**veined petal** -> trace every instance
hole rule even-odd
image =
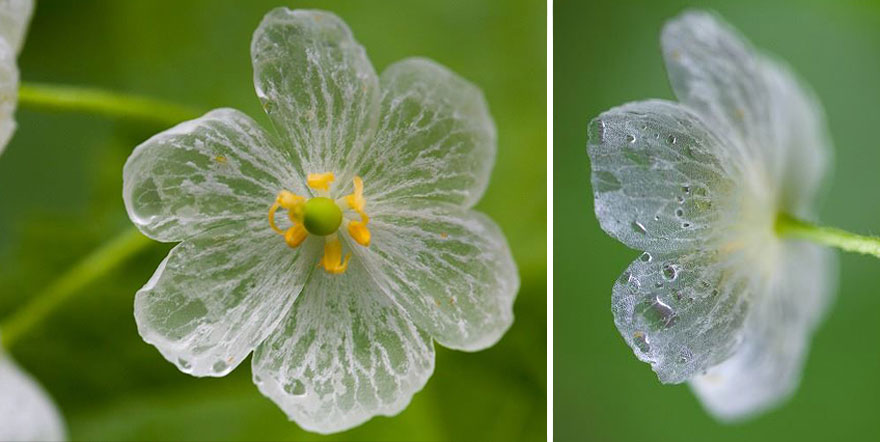
[[[358,261],[353,259],[347,271],[340,275],[331,275],[321,271],[316,271],[294,306],[286,322],[256,350],[253,360],[254,380],[262,393],[273,400],[289,417],[307,430],[322,433],[338,432],[356,426],[377,415],[394,415],[404,409],[416,392],[422,388],[434,370],[434,347],[429,335],[417,329],[404,312],[378,289]]]
[[[702,120],[683,106],[668,101],[653,100],[626,104],[603,113],[590,123],[588,149],[591,162],[595,212],[601,226],[608,234],[635,249],[667,252],[691,250],[722,234],[726,225],[734,221],[728,213],[738,202],[734,195],[738,181],[734,179],[736,163],[730,161],[732,147],[708,128]]]
[[[126,162],[123,173],[123,197],[130,218],[145,235],[161,241],[174,241],[191,237],[213,227],[236,222],[247,222],[261,218],[266,225],[267,211],[282,188],[304,195],[303,180],[290,165],[290,153],[278,147],[277,143],[249,117],[234,109],[217,109],[195,120],[186,122],[152,137],[137,147]]]
[[[295,161],[302,174],[338,171],[340,166],[349,163],[352,156],[357,158],[374,131],[378,113],[379,91],[377,76],[362,46],[357,43],[347,25],[336,16],[328,12],[277,8],[267,14],[254,34],[251,46],[256,91],[275,127],[296,154]],[[347,182],[352,176],[336,176],[338,182]]]
[[[164,357],[185,372],[197,376],[223,376],[233,369],[260,343],[272,333],[287,313],[314,268],[320,252],[320,241],[307,241],[297,249],[291,249],[264,225],[250,226],[238,223],[210,231],[199,237],[187,240],[175,247],[160,265],[151,279],[137,294],[135,300],[135,316],[140,334],[145,341],[157,347]],[[259,226],[266,230],[261,234],[250,233]]]
[[[765,292],[757,293],[748,317],[745,321],[742,344],[731,358],[709,370],[707,374],[697,377],[689,383],[708,411],[721,419],[728,420],[742,419],[776,405],[788,398],[798,385],[812,333],[832,300],[836,283],[836,258],[832,251],[817,245],[805,243],[790,243],[785,245],[784,268],[773,274]]]
[[[376,207],[370,222],[372,237],[370,248],[354,248],[355,257],[362,259],[369,273],[387,295],[409,315],[419,328],[425,330],[441,344],[450,348],[469,351],[481,350],[496,343],[513,322],[513,302],[519,287],[519,276],[505,238],[495,223],[480,213],[447,204],[412,205],[407,209]]]
[[[16,57],[12,48],[2,39],[0,39],[0,155],[4,151],[15,130],[16,126],[14,118],[18,94],[18,83],[19,75],[16,63]]]
[[[782,63],[774,60],[755,50],[745,38],[715,15],[707,12],[687,12],[665,26],[662,35],[662,46],[671,84],[678,99],[713,124],[713,128],[732,139],[741,149],[744,160],[764,169],[765,174],[775,180],[784,208],[801,216],[805,216],[823,179],[830,157],[830,143],[821,107],[811,91]]]
[[[485,100],[480,89],[439,64],[427,59],[413,58],[393,64],[381,74],[380,81],[382,91],[381,116],[375,139],[357,170],[369,185],[368,199],[372,201],[396,201],[404,204],[408,198],[450,203],[472,207],[484,193],[495,158],[496,146],[496,130]]]
[[[7,356],[0,354],[0,440],[7,441],[60,441],[66,439],[64,422],[52,400],[33,378],[24,372]]]
[[[19,52],[23,43],[25,32],[33,11],[34,5],[34,0],[0,0],[0,40],[5,40],[13,50],[16,55]]]
[[[614,284],[612,299],[612,308],[616,326],[639,359],[649,363],[663,383],[681,383],[728,358],[734,351],[741,339],[740,333],[750,300],[755,294],[751,281],[753,276],[742,272],[743,264],[735,261],[738,257],[732,256],[726,257],[717,252],[705,251],[682,255],[653,255],[646,253],[636,259]]]

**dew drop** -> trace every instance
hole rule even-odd
[[[637,347],[642,353],[646,353],[650,352],[650,346],[648,338],[644,332],[638,331],[633,334],[634,342]]]
[[[670,135],[667,137],[667,141],[668,143],[673,145],[677,143],[677,139],[674,135]]]
[[[590,127],[589,136],[590,140],[595,139],[601,144],[605,142],[605,134],[606,124],[604,120],[595,120],[593,124]]]
[[[178,358],[178,366],[182,368],[184,370],[188,370],[192,367],[191,366],[190,362],[182,358]]]
[[[283,389],[287,394],[295,396],[301,396],[305,395],[306,391],[305,385],[300,381],[294,378],[292,381],[283,385]]]
[[[675,210],[675,215],[678,217],[682,217],[684,213],[683,209],[679,208]]]
[[[221,373],[225,371],[228,367],[228,364],[224,361],[221,360],[214,363],[213,367],[212,365],[212,370],[216,373]]]
[[[659,215],[655,215],[654,218],[655,221],[659,221],[660,220],[660,216]]]
[[[628,134],[625,138],[627,142],[631,144],[634,143],[636,138],[632,135]]]
[[[686,201],[684,197],[679,195],[676,199],[679,204],[683,204]]]
[[[645,252],[641,255],[640,256],[640,260],[644,262],[651,262],[652,260],[652,256],[650,253],[646,252]]]
[[[647,130],[648,128],[649,127],[645,124],[646,125],[642,125],[641,129],[643,130]]]
[[[669,281],[673,281],[677,278],[679,273],[677,265],[667,263],[663,266],[662,271],[662,275],[665,280]]]
[[[633,221],[631,224],[631,227],[636,233],[643,234],[643,235],[647,233],[647,231],[644,225],[637,221]]]
[[[690,223],[686,222],[684,223],[682,223],[682,227],[684,228],[688,228],[692,225]]]
[[[690,194],[691,190],[691,188],[689,185],[686,185],[682,186],[682,192],[686,194]]]
[[[643,317],[647,320],[650,327],[654,329],[665,329],[674,325],[676,321],[677,316],[672,308],[655,295],[650,301],[645,301],[639,305],[638,310]]]

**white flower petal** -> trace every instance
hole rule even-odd
[[[495,223],[482,214],[447,204],[413,205],[406,209],[375,208],[369,225],[373,236],[369,249],[354,247],[356,257],[362,259],[374,281],[407,313],[417,325],[445,347],[470,351],[484,349],[496,343],[513,322],[513,302],[519,287],[519,276],[504,236]]]
[[[781,190],[784,208],[800,216],[808,212],[829,163],[830,144],[821,107],[811,91],[796,78],[785,65],[756,51],[745,38],[715,15],[707,12],[688,12],[666,25],[662,35],[662,44],[670,81],[679,100],[713,123],[713,129],[735,141],[743,150],[748,162],[759,164]]]
[[[11,359],[4,355],[0,354],[0,441],[60,441],[66,438],[65,426],[59,412],[49,396],[30,376],[19,369]]]
[[[382,73],[380,80],[382,91],[381,116],[375,139],[357,170],[367,184],[367,198],[371,201],[395,201],[417,199],[451,203],[472,207],[484,193],[495,158],[496,146],[495,126],[482,93],[479,89],[446,68],[430,60],[414,58],[393,64]]]
[[[16,57],[14,52],[10,46],[2,39],[0,39],[0,155],[4,151],[16,128],[14,117],[17,102],[19,73],[16,64]]]
[[[154,136],[137,147],[126,162],[123,173],[123,195],[129,217],[147,236],[162,241],[183,240],[218,225],[262,219],[268,230],[267,214],[279,191],[285,189],[304,195],[304,180],[292,169],[289,151],[279,148],[276,142],[251,119],[240,112],[232,109],[217,109],[199,118],[182,124]]]
[[[752,275],[741,271],[733,256],[723,257],[717,252],[696,252],[684,255],[653,255],[646,253],[636,259],[615,283],[612,298],[612,309],[617,327],[638,358],[650,364],[663,383],[678,383],[683,382],[728,358],[739,343],[741,328],[749,306],[749,301],[755,294]]]
[[[430,336],[416,328],[401,309],[392,302],[374,285],[358,261],[353,258],[348,269],[343,275],[331,275],[321,271],[316,271],[297,301],[287,321],[255,351],[253,362],[254,380],[263,394],[270,398],[293,420],[307,430],[322,433],[338,432],[356,426],[377,415],[395,415],[405,408],[415,393],[422,388],[434,370],[434,349]]]
[[[296,165],[303,175],[310,173],[334,172],[342,183],[352,178],[337,167],[349,163],[351,156],[358,157],[373,133],[378,115],[379,88],[377,76],[363,48],[355,41],[349,27],[340,19],[329,12],[278,8],[267,13],[254,35],[251,46],[256,91],[275,127],[297,154]]]
[[[742,345],[731,358],[691,381],[691,386],[709,412],[724,420],[735,420],[744,418],[772,407],[787,399],[799,384],[802,368],[813,331],[830,304],[836,284],[836,258],[832,251],[820,246],[804,243],[789,243],[785,246],[784,268],[774,273],[766,291],[756,298],[745,322]]]
[[[601,226],[608,234],[634,249],[666,252],[690,250],[708,242],[720,234],[732,220],[729,214],[738,202],[733,196],[738,191],[735,167],[740,163],[731,161],[733,148],[709,129],[701,119],[680,104],[657,100],[626,104],[603,113],[590,123],[588,151],[591,161],[595,211]]]
[[[146,342],[154,344],[166,359],[178,366],[179,370],[198,376],[223,376],[233,369],[261,342],[274,330],[285,316],[314,268],[319,255],[320,239],[312,239],[295,249],[289,248],[280,237],[264,226],[249,226],[237,223],[209,231],[197,238],[187,240],[174,248],[160,265],[151,279],[137,294],[135,300],[135,316],[140,334]],[[266,232],[259,234],[250,233],[264,227]]]
[[[34,0],[0,0],[0,40],[5,40],[17,55],[20,50],[24,39],[24,35],[32,14],[34,6]]]

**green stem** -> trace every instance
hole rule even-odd
[[[852,252],[870,255],[880,258],[880,237],[866,236],[856,234],[835,228],[816,225],[783,214],[778,217],[776,224],[776,231],[781,236],[802,239]]]
[[[18,104],[23,108],[52,112],[76,112],[91,113],[116,118],[124,118],[167,126],[198,117],[202,113],[192,108],[151,98],[117,93],[97,89],[72,86],[31,83],[22,83],[19,89]]]
[[[120,265],[125,261],[153,242],[131,227],[92,252],[67,271],[42,291],[33,296],[30,302],[0,323],[0,342],[8,350],[35,325],[48,316],[74,294]]]

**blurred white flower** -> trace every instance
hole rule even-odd
[[[268,13],[254,34],[251,48],[255,87],[275,130],[266,131],[249,117],[233,109],[216,110],[157,135],[137,147],[124,167],[124,200],[131,220],[148,236],[160,241],[180,241],[135,298],[135,315],[141,335],[184,372],[199,376],[224,376],[253,351],[253,376],[258,388],[304,428],[324,433],[349,429],[378,414],[393,415],[401,411],[432,374],[434,363],[433,339],[450,348],[472,351],[492,346],[512,323],[512,304],[520,282],[505,237],[489,218],[471,209],[486,189],[496,150],[495,128],[480,90],[442,66],[426,59],[408,59],[391,65],[379,76],[344,22],[330,13],[279,8]]]
[[[1,155],[12,136],[16,126],[13,116],[18,98],[19,73],[17,68],[16,59],[23,43],[25,31],[33,10],[34,4],[33,0],[0,0],[0,153]]]
[[[43,389],[28,375],[22,371],[16,365],[8,356],[0,352],[0,441],[55,441],[65,439],[64,423],[55,405]]]
[[[813,95],[783,63],[753,49],[746,40],[714,14],[689,11],[667,24],[662,33],[663,52],[670,80],[679,103],[655,100],[627,104],[604,113],[590,123],[588,152],[591,160],[596,215],[604,231],[630,247],[647,251],[635,260],[614,285],[612,309],[617,327],[638,358],[651,364],[662,383],[688,382],[709,411],[723,420],[742,418],[778,404],[797,388],[811,335],[827,309],[836,287],[836,260],[831,251],[820,246],[779,237],[774,229],[777,217],[787,215],[806,220],[815,217],[815,204],[830,158],[830,144],[821,107]]]

